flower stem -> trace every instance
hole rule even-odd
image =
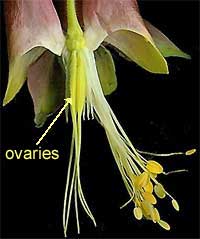
[[[83,33],[78,21],[76,11],[75,4],[75,0],[66,0],[67,10],[66,8],[67,12],[67,19],[68,23],[67,34],[69,36],[78,35],[82,35]]]

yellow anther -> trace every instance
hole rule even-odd
[[[185,155],[189,156],[195,153],[196,151],[196,149],[192,149],[187,151],[186,150]]]
[[[163,188],[162,184],[156,184],[154,187],[154,191],[157,196],[162,199],[163,198],[167,195],[166,194],[164,187]]]
[[[163,228],[166,230],[170,230],[170,225],[166,222],[162,220],[161,220],[157,222],[159,223],[158,224]]]
[[[179,211],[180,207],[179,209],[179,204],[178,203],[174,198],[172,201],[172,204],[175,210]]]
[[[150,216],[152,212],[153,208],[152,204],[145,200],[141,202],[141,206],[143,211],[143,214],[146,215],[144,216],[148,218],[148,216]]]
[[[140,207],[135,207],[133,211],[134,215],[137,220],[141,220],[143,215],[142,210]]]
[[[138,188],[144,187],[148,184],[149,180],[150,180],[149,175],[147,172],[143,172],[143,173],[136,177],[135,180],[135,187]]]
[[[150,172],[150,176],[155,179],[156,177],[157,179],[157,174],[151,173]]]
[[[152,194],[148,192],[143,192],[142,195],[144,199],[148,202],[152,204],[156,204],[157,202],[157,201],[153,194]]]
[[[160,222],[160,216],[158,211],[157,208],[153,208],[151,216],[154,223],[158,222],[159,220]]]
[[[150,159],[147,163],[146,167],[148,171],[152,173],[159,174],[163,172],[163,168],[158,162],[151,160]]]
[[[151,181],[149,181],[145,187],[144,185],[144,190],[147,192],[152,193],[153,191],[153,185]]]

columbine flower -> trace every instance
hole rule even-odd
[[[67,0],[67,32],[63,34],[60,22],[52,2],[48,0],[29,1],[17,0],[5,2],[7,25],[10,69],[8,86],[4,101],[5,105],[13,99],[27,78],[29,90],[32,96],[34,104],[36,125],[41,126],[45,121],[47,116],[56,110],[64,98],[70,98],[71,102],[70,109],[73,126],[72,138],[63,211],[63,224],[65,236],[67,231],[72,198],[74,199],[77,229],[80,233],[78,210],[78,197],[86,213],[96,225],[94,217],[90,210],[83,193],[80,176],[81,126],[83,117],[88,119],[96,117],[104,128],[115,160],[129,195],[130,199],[123,207],[132,202],[134,206],[134,215],[138,220],[145,218],[159,224],[169,231],[169,225],[161,219],[158,210],[155,206],[157,202],[155,195],[159,198],[164,198],[167,194],[172,200],[172,204],[178,212],[179,207],[177,202],[164,188],[157,178],[159,174],[164,173],[163,168],[157,161],[144,159],[143,152],[136,150],[123,129],[103,95],[113,93],[117,85],[114,65],[111,54],[105,47],[100,45],[103,41],[112,45],[129,58],[148,71],[156,73],[168,73],[167,61],[163,58],[169,56],[190,57],[179,49],[165,36],[157,29],[141,18],[136,1],[132,0],[115,0],[111,1],[101,0],[81,0],[82,6],[79,12],[79,18],[81,22],[82,29],[76,15],[74,0]],[[61,8],[66,2],[58,2]],[[62,7],[62,16],[65,12],[65,7]],[[188,150],[187,154],[192,154]]]

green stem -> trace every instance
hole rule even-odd
[[[78,21],[77,15],[76,13],[75,0],[66,0],[67,12],[67,17],[68,27],[67,31],[68,35],[82,35],[83,33]]]

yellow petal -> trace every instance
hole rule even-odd
[[[146,201],[147,201],[152,204],[156,204],[157,202],[156,198],[153,196],[154,195],[148,192],[143,192],[142,195]]]
[[[150,159],[147,163],[147,167],[146,165],[147,170],[151,172],[152,173],[159,174],[163,172],[163,168],[158,162],[151,160]]]
[[[163,198],[166,196],[165,190],[163,186],[160,184],[156,184],[154,187],[154,191],[157,196],[162,199]]]
[[[174,198],[172,201],[172,204],[175,210],[179,211],[180,207],[179,209],[179,204],[178,203]]]
[[[133,211],[134,215],[137,220],[141,220],[143,215],[142,213],[142,209],[139,207],[135,207]]]
[[[166,222],[162,220],[161,220],[157,222],[159,223],[158,224],[163,228],[166,230],[170,230],[170,225]]]

